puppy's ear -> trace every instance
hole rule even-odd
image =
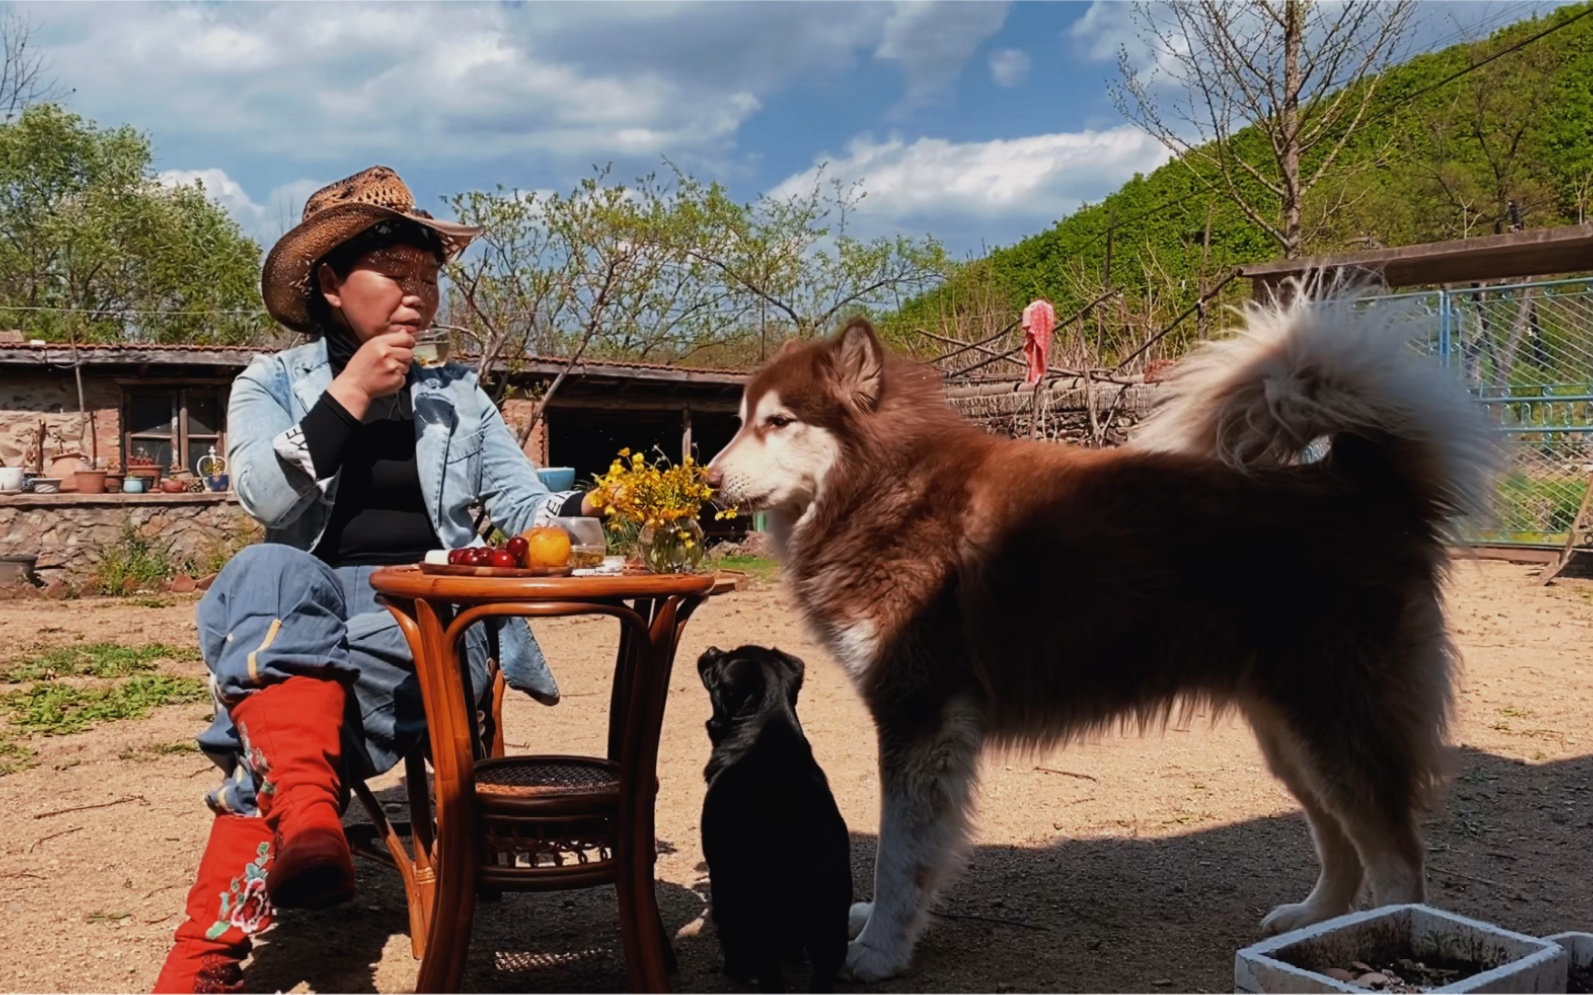
[[[832,361],[838,384],[844,395],[857,407],[863,410],[872,410],[879,401],[883,382],[884,351],[869,321],[861,316],[852,319],[832,341]]]
[[[805,665],[802,659],[776,650],[777,657],[781,665],[787,671],[788,677],[786,684],[787,697],[790,704],[794,707],[803,684],[805,673]]]
[[[699,657],[698,664],[699,675],[705,687],[712,691],[719,683],[723,668],[724,652],[716,647],[710,647]]]

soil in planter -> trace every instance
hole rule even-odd
[[[1358,960],[1345,964],[1323,964],[1310,958],[1288,959],[1295,966],[1314,971],[1369,991],[1397,993],[1419,993],[1442,987],[1491,969],[1491,965],[1450,958],[1413,958],[1407,955],[1381,954],[1362,961]]]
[[[1572,965],[1568,970],[1567,993],[1582,993],[1586,995],[1593,992],[1593,963],[1581,965]]]
[[[1348,967],[1330,968],[1323,972],[1336,979],[1373,991],[1404,993],[1424,992],[1488,970],[1486,966],[1470,962],[1455,961],[1432,965],[1406,957],[1391,961],[1378,960],[1373,967],[1364,962],[1352,962]]]

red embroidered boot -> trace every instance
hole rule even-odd
[[[253,936],[271,925],[271,905],[264,886],[271,867],[271,832],[262,818],[223,815],[215,817],[194,885],[187,898],[185,920],[175,929],[175,940],[152,991],[160,993],[242,992],[243,986],[241,963],[249,954]]]
[[[273,870],[266,887],[275,908],[325,908],[351,899],[355,889],[355,873],[341,818],[340,759],[346,690],[338,682],[309,677],[295,677],[247,696],[230,711],[254,770],[262,777],[256,798],[267,823],[275,833]]]

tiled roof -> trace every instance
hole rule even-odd
[[[245,366],[252,356],[276,351],[268,347],[243,345],[95,343],[77,345],[77,351],[87,365],[129,364]],[[749,371],[619,360],[591,359],[576,364],[574,375],[624,378],[631,373],[638,379],[687,381],[730,384],[739,383]],[[0,365],[30,365],[42,363],[57,366],[70,364],[71,348],[67,343],[0,342]],[[556,375],[567,363],[566,359],[555,357],[527,356],[521,368],[530,373]]]

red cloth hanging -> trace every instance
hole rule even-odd
[[[1027,363],[1026,384],[1031,385],[1038,383],[1045,375],[1048,365],[1048,352],[1056,320],[1054,307],[1045,299],[1035,299],[1022,311],[1022,325],[1025,331],[1023,350]]]

